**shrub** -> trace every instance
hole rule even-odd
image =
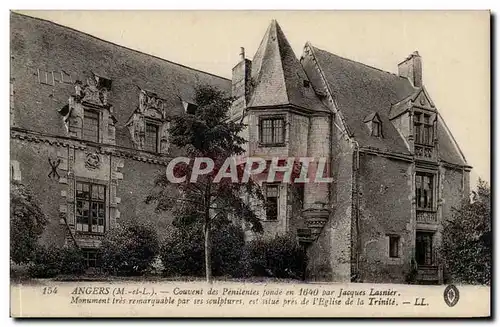
[[[30,191],[22,184],[18,182],[11,182],[10,220],[10,255],[12,260],[16,263],[28,263],[34,256],[38,238],[42,233],[48,221],[39,204]]]
[[[28,270],[30,277],[37,278],[51,278],[57,276],[61,270],[60,249],[54,246],[44,247],[46,246],[38,246],[34,252],[32,258],[31,265]]]
[[[60,272],[61,274],[72,275],[80,275],[85,273],[86,267],[84,259],[85,259],[84,255],[81,249],[74,247],[65,247],[60,250],[60,262],[61,260]]]
[[[405,275],[405,282],[409,284],[416,284],[417,282],[417,277],[418,273],[417,264],[414,258],[412,258],[408,269]]]
[[[164,266],[164,274],[167,276],[174,276],[178,275],[183,276],[203,276],[204,272],[204,240],[202,230],[199,226],[190,226],[193,228],[185,227],[173,228],[169,234],[165,239],[161,247],[160,252],[161,259]]]
[[[290,278],[303,279],[305,269],[307,262],[307,256],[304,249],[298,243],[295,237],[289,233],[285,235],[278,235],[273,238],[268,239],[264,238],[254,240],[248,243],[247,248],[247,252],[245,256],[247,271],[246,275],[259,276],[266,276],[282,278]]]
[[[239,277],[241,274],[241,262],[245,248],[245,241],[244,232],[242,228],[233,224],[226,220],[220,220],[213,223],[212,238],[213,245],[212,248],[212,268],[214,276],[226,276]]]
[[[100,256],[103,269],[108,272],[116,274],[129,276],[134,275],[140,275],[144,273],[153,261],[158,252],[159,246],[158,237],[155,228],[149,224],[136,221],[128,222],[121,226],[116,227],[107,232],[103,240],[100,250]]]
[[[205,272],[204,237],[202,224],[194,223],[187,226],[174,227],[163,243],[161,250],[161,256],[162,262],[165,268],[165,275],[172,276],[178,275],[185,276],[203,276]],[[241,275],[241,261],[243,254],[245,245],[244,234],[242,229],[225,219],[220,219],[213,222],[211,235],[212,247],[212,272],[214,276],[230,276],[237,277]]]
[[[85,272],[84,256],[80,249],[73,247],[68,247],[60,248],[52,245],[50,246],[38,246],[34,252],[31,264],[28,269],[29,277],[38,278],[51,278],[61,274],[79,275]]]

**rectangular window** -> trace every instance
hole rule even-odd
[[[416,197],[417,209],[432,210],[434,209],[434,202],[433,204],[434,198],[433,194],[434,192],[434,175],[426,173],[417,173],[416,176],[415,187],[416,185]]]
[[[414,133],[415,143],[418,144],[432,146],[434,141],[434,135],[433,124],[431,120],[431,116],[429,114],[415,113],[414,116]]]
[[[267,118],[260,121],[260,142],[265,145],[279,145],[284,143],[284,118]]]
[[[82,182],[76,182],[76,217],[77,223],[76,230],[81,232],[104,233],[105,229],[105,186],[101,185]]]
[[[394,258],[398,258],[399,256],[399,249],[400,237],[395,235],[390,235],[389,238],[389,257]]]
[[[414,136],[415,140],[414,140],[416,144],[420,144],[421,142],[421,127],[420,118],[421,114],[419,114],[415,113],[414,118]]]
[[[146,123],[145,141],[144,146],[144,150],[154,152],[158,152],[158,132],[159,128],[157,124],[150,123]]]
[[[96,249],[82,249],[83,254],[84,258],[84,263],[85,267],[90,268],[94,268],[99,267],[98,257],[98,253]]]
[[[381,136],[381,126],[380,122],[376,121],[372,121],[372,136],[379,137]]]
[[[416,247],[415,251],[417,264],[420,265],[433,265],[433,232],[416,232]]]
[[[277,185],[266,185],[265,189],[266,193],[266,219],[269,220],[277,220],[278,216],[278,207],[279,189]]]
[[[99,113],[94,111],[88,110],[84,110],[84,116],[82,130],[82,138],[85,140],[95,142],[99,142]]]

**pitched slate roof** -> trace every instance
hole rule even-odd
[[[392,106],[399,103],[405,103],[405,99],[415,96],[420,89],[415,88],[406,78],[338,56],[327,51],[312,47],[314,54],[337,104],[345,119],[348,126],[361,146],[376,148],[383,151],[410,154],[403,138],[393,125],[389,119]],[[465,165],[466,161],[444,125],[442,120],[438,120],[438,134],[440,159],[453,164]],[[370,136],[369,130],[363,121],[374,112],[378,113],[382,122],[384,138],[379,138]],[[393,110],[402,110],[397,104]]]
[[[16,98],[24,100],[16,102],[14,117],[14,126],[39,132],[63,136],[64,130],[61,117],[57,111],[68,104],[68,98],[75,93],[73,84],[57,83],[53,86],[43,85],[36,81],[37,70],[61,72],[62,69],[71,76],[72,80],[85,80],[91,72],[112,79],[112,86],[109,101],[113,106],[114,114],[118,121],[116,137],[117,145],[130,147],[130,140],[125,138],[129,132],[124,125],[139,103],[139,88],[153,92],[165,100],[171,113],[183,112],[183,102],[193,102],[195,86],[207,84],[216,87],[231,94],[231,80],[191,68],[109,42],[73,29],[48,21],[12,12],[10,16],[11,38],[11,76],[15,81]]]
[[[440,159],[448,163],[459,165],[468,165],[466,160],[458,146],[457,142],[456,142],[441,116],[438,113],[437,130],[438,141],[439,151],[439,155]]]
[[[293,50],[276,20],[273,20],[269,26],[253,59],[252,64],[252,78],[254,85],[253,92],[249,103],[249,107],[273,106],[280,105],[294,105],[305,109],[328,112],[328,108],[322,104],[313,91],[312,87],[304,85],[304,82],[309,83],[308,79],[299,61],[295,55]]]

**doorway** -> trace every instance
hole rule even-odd
[[[415,254],[417,265],[422,266],[429,266],[433,265],[434,261],[433,254],[433,240],[434,232],[422,231],[416,231],[416,245]]]

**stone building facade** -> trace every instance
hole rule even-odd
[[[13,13],[11,17],[11,176],[29,185],[38,196],[51,221],[43,240],[62,245],[74,238],[87,252],[90,263],[104,233],[126,219],[152,220],[160,230],[172,221],[168,213],[158,214],[143,201],[157,174],[162,173],[169,159],[183,153],[169,144],[168,126],[170,115],[194,109],[193,97],[196,85],[208,84],[231,93],[235,100],[231,109],[231,119],[244,121],[247,155],[266,159],[295,157],[326,158],[331,183],[262,183],[267,206],[261,214],[266,236],[290,232],[306,247],[309,259],[307,274],[311,280],[373,282],[403,282],[414,270],[420,282],[443,282],[438,248],[441,240],[442,222],[469,192],[469,173],[471,169],[424,86],[421,57],[416,51],[398,65],[397,75],[340,57],[307,43],[299,60],[296,56],[277,22],[271,22],[253,59],[247,59],[242,48],[241,59],[232,70],[232,81],[113,44],[53,23]]]

